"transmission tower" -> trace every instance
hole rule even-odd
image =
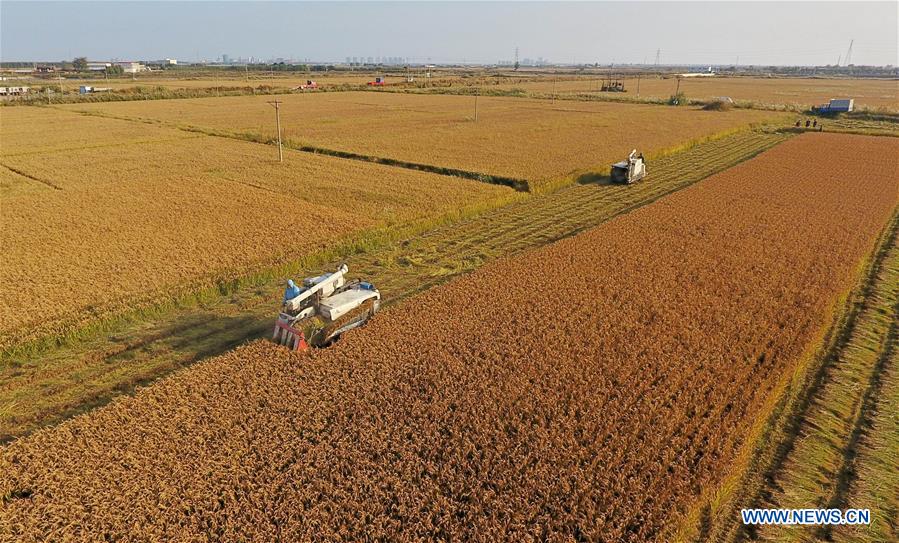
[[[515,47],[514,60],[514,64],[516,68],[516,70],[519,65],[519,47],[517,46]]]
[[[657,49],[657,51],[655,59],[655,64],[656,68],[659,64],[660,60],[660,49]]]
[[[849,66],[851,63],[851,58],[854,41],[854,39],[851,39],[850,42],[849,47],[844,60],[846,66]]]

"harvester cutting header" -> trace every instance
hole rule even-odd
[[[347,282],[344,275],[349,271],[347,265],[343,264],[334,272],[304,279],[300,288],[290,279],[284,296],[283,305],[274,329],[273,341],[294,350],[305,350],[308,346],[325,347],[337,340],[344,332],[363,325],[378,311],[380,304],[380,293],[372,284],[358,279]]]

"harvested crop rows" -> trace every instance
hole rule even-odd
[[[1,530],[23,541],[83,536],[234,540],[248,538],[295,540],[460,539],[642,541],[663,539],[674,516],[727,471],[769,398],[828,321],[834,300],[852,284],[854,271],[899,201],[894,158],[899,150],[894,139],[808,134],[789,141],[748,162],[578,236],[492,264],[391,310],[330,349],[300,356],[261,342],[199,365],[111,405],[5,447],[0,458]]]
[[[657,106],[603,103],[559,103],[513,98],[481,97],[478,101],[478,121],[474,122],[474,97],[362,92],[283,96],[282,123],[286,140],[295,147],[306,146],[508,178],[525,179],[535,184],[576,173],[603,170],[636,147],[647,152],[656,152],[714,134],[777,118],[779,114],[749,110],[714,112]],[[81,111],[155,121],[254,139],[272,140],[276,134],[270,108],[262,97],[232,97],[217,99],[181,100],[164,103],[124,103],[80,104],[67,107]]]
[[[882,259],[875,259],[872,278],[845,340],[826,369],[822,384],[814,395],[808,409],[802,415],[802,422],[795,440],[767,490],[764,508],[799,508],[814,504],[830,507],[866,507],[872,510],[873,523],[869,526],[842,528],[840,540],[867,541],[888,541],[896,537],[899,524],[899,464],[896,459],[899,446],[899,424],[894,407],[899,396],[899,367],[895,358],[899,341],[899,243],[897,222],[885,242]],[[757,539],[768,541],[816,541],[824,539],[824,530],[817,526],[764,526],[758,530]]]
[[[0,283],[4,292],[0,304],[0,347],[70,328],[134,306],[169,301],[175,294],[214,284],[220,278],[233,279],[317,251],[352,233],[426,220],[509,197],[513,190],[479,182],[289,151],[280,165],[274,148],[126,121],[85,116],[69,112],[20,107],[4,108],[2,165],[3,213],[0,240],[5,258],[0,261]],[[44,133],[42,152],[26,152],[5,143],[30,131]],[[76,149],[74,135],[82,125],[98,132],[98,139]],[[46,293],[54,292],[53,318],[47,323]],[[128,133],[134,139],[116,143],[118,133]]]

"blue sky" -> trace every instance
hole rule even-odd
[[[417,62],[493,62],[512,59],[517,45],[522,58],[545,58],[555,62],[652,63],[659,48],[662,63],[732,64],[739,58],[740,64],[832,64],[847,51],[851,38],[855,40],[852,56],[854,64],[897,64],[897,2],[864,3],[854,2],[708,2],[583,2],[565,3],[535,2],[402,2],[396,3],[374,2],[16,2],[4,0],[0,2],[0,58],[5,61],[61,60],[87,55],[91,60],[176,58],[184,60],[215,60],[223,54],[240,57],[308,59],[314,61],[342,61],[347,57],[403,56]]]

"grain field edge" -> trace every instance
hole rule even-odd
[[[740,521],[738,509],[760,506],[766,488],[791,449],[800,429],[802,419],[817,391],[823,386],[827,368],[834,362],[850,338],[854,326],[864,305],[865,297],[879,273],[899,229],[899,209],[897,207],[865,258],[856,268],[858,280],[854,286],[835,300],[829,325],[821,328],[815,341],[811,342],[792,374],[785,375],[777,393],[772,395],[765,411],[767,415],[759,418],[735,467],[717,487],[705,489],[671,530],[670,540],[677,542],[713,542],[742,543],[751,535]]]

